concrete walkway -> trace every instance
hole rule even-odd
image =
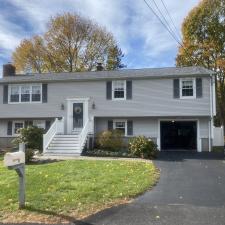
[[[166,225],[225,225],[225,161],[223,156],[208,154],[193,154],[169,153],[163,155],[155,162],[161,171],[161,177],[157,186],[151,191],[147,192],[129,204],[111,208],[98,213],[81,222],[75,222],[72,224],[81,225]]]

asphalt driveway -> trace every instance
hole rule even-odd
[[[224,157],[220,155],[204,154],[171,153],[161,155],[159,159],[155,161],[156,164],[161,171],[161,177],[157,186],[152,190],[139,197],[130,204],[120,206],[105,210],[94,215],[81,222],[73,223],[79,225],[153,225],[225,225],[225,162]]]

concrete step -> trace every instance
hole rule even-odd
[[[79,136],[80,135],[75,134],[71,134],[67,135],[56,134],[55,137],[64,138],[68,138],[66,137],[71,138],[75,138]]]
[[[80,156],[81,154],[81,152],[77,151],[73,151],[67,152],[63,151],[61,152],[47,151],[44,153],[44,156]]]
[[[76,142],[72,143],[60,143],[62,142],[57,143],[51,142],[49,146],[54,146],[52,147],[57,146],[55,147],[60,146],[61,146],[65,147],[63,146],[68,147],[75,147],[79,146],[79,145],[78,141],[76,144]]]
[[[58,143],[61,144],[59,143],[70,144],[79,143],[79,140],[60,140],[56,139],[58,140],[52,140],[51,143],[58,144]]]
[[[53,141],[57,141],[55,142],[63,141],[67,141],[65,142],[69,141],[67,142],[79,141],[79,139],[77,138],[53,138],[52,142]]]
[[[71,146],[73,147],[69,146],[50,146],[46,149],[51,150],[62,150],[60,149],[69,150],[79,150],[79,146],[73,146],[75,147]]]

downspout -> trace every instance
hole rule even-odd
[[[214,75],[210,74],[210,113],[209,128],[209,150],[211,153],[212,149],[212,144],[213,144],[212,142],[214,133],[213,128],[213,117],[214,111],[213,113],[214,109],[213,111],[214,106],[213,91],[214,91],[213,84],[214,86],[213,82],[214,84]]]

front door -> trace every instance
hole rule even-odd
[[[73,130],[77,130],[78,129],[83,128],[83,119],[84,115],[83,110],[84,112],[83,107],[84,109],[83,104],[84,103],[73,103]]]

